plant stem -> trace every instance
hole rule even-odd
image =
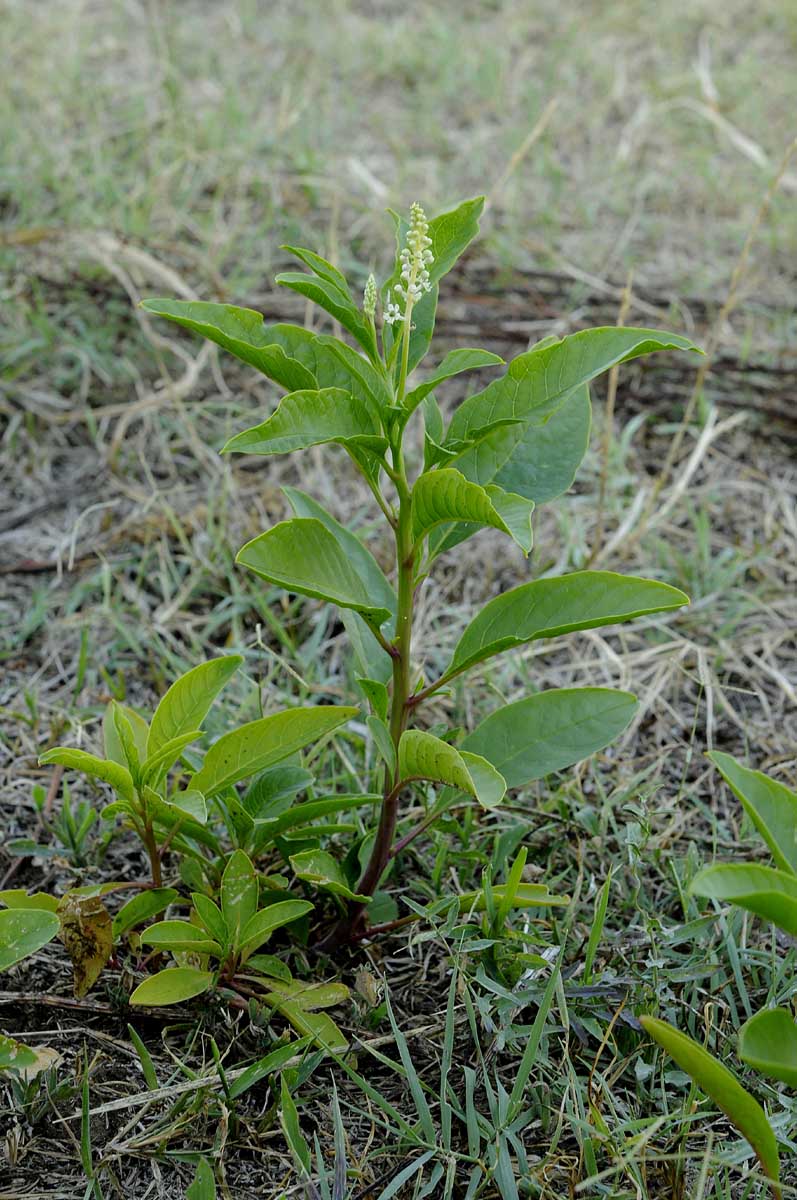
[[[161,859],[153,828],[151,821],[147,820],[144,825],[142,838],[149,858],[153,885],[156,887],[162,887],[162,878]]]

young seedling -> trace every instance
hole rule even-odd
[[[440,555],[454,551],[479,528],[489,527],[512,539],[526,556],[531,549],[533,508],[567,491],[586,450],[590,426],[589,382],[616,365],[657,350],[697,350],[685,337],[648,329],[598,328],[544,341],[517,357],[483,389],[466,397],[446,424],[435,394],[439,385],[468,371],[494,371],[506,364],[483,349],[455,349],[416,380],[414,374],[430,349],[440,282],[477,234],[483,199],[478,197],[430,220],[416,203],[407,220],[393,213],[398,249],[392,272],[380,289],[371,274],[358,304],[343,272],[311,250],[286,247],[307,269],[280,274],[276,281],[321,306],[350,337],[352,342],[290,324],[265,325],[260,313],[228,305],[155,299],[144,301],[143,309],[210,339],[272,380],[287,393],[270,416],[232,438],[223,451],[268,456],[333,443],[343,447],[373,496],[394,544],[392,579],[387,578],[363,543],[312,498],[294,488],[285,489],[294,514],[244,545],[236,561],[270,583],[338,606],[352,643],[361,693],[369,707],[368,728],[380,758],[379,817],[362,844],[365,862],[358,876],[351,874],[352,853],[342,866],[327,852],[299,877],[322,885],[344,899],[347,909],[326,939],[327,948],[362,935],[370,901],[385,880],[396,854],[451,806],[474,802],[491,809],[505,793],[567,767],[611,743],[632,719],[637,701],[626,692],[603,688],[554,689],[497,709],[458,744],[423,729],[423,704],[458,677],[496,654],[539,640],[679,608],[688,597],[664,583],[595,570],[527,582],[490,601],[464,631],[444,672],[428,681],[413,634],[417,593]],[[403,828],[402,802],[419,785],[428,796],[428,817],[413,828]],[[423,422],[423,462],[411,462],[406,431],[417,421]]]

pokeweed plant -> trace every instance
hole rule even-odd
[[[394,578],[388,579],[362,541],[307,494],[286,488],[293,515],[245,544],[236,561],[270,583],[339,607],[356,659],[359,687],[370,711],[366,721],[380,758],[379,817],[362,845],[341,864],[326,849],[309,849],[291,857],[297,878],[333,892],[345,909],[324,942],[327,948],[359,936],[368,925],[367,909],[398,852],[453,804],[475,801],[490,810],[510,790],[567,767],[609,744],[631,721],[637,702],[629,693],[601,687],[548,690],[501,707],[454,746],[455,732],[423,729],[422,705],[461,675],[502,651],[545,638],[679,608],[688,601],[683,593],[661,582],[588,570],[526,583],[490,601],[465,629],[444,671],[429,681],[414,656],[413,621],[417,593],[438,558],[486,526],[510,537],[527,556],[532,547],[532,509],[566,492],[587,449],[590,426],[589,382],[613,366],[654,351],[698,349],[680,335],[637,328],[597,328],[543,341],[517,357],[487,387],[468,396],[446,424],[434,391],[461,373],[506,366],[498,356],[482,349],[454,349],[416,382],[414,374],[431,347],[440,282],[476,235],[484,198],[475,198],[430,220],[416,203],[406,220],[393,212],[398,250],[392,272],[380,289],[370,274],[359,304],[343,272],[310,249],[285,247],[306,269],[277,275],[277,282],[322,307],[353,341],[289,324],[265,325],[259,312],[223,304],[155,299],[143,301],[144,310],[206,337],[265,375],[287,393],[267,419],[231,438],[222,451],[268,456],[331,443],[342,446],[369,489],[393,537]],[[427,791],[428,815],[411,829],[403,827],[402,798],[419,785]],[[414,420],[423,423],[423,461],[412,463],[406,434]],[[193,777],[189,789],[203,793],[204,778]]]
[[[750,769],[728,754],[714,750],[707,755],[740,802],[773,856],[774,867],[755,863],[717,864],[699,870],[689,887],[692,894],[719,902],[730,902],[776,925],[792,938],[797,934],[797,792],[761,772]],[[762,1107],[708,1051],[666,1022],[649,1016],[641,1017],[642,1026],[717,1103],[751,1144],[778,1196],[779,1163],[776,1137]],[[797,1024],[791,1011],[779,1006],[753,1014],[740,1028],[738,1047],[741,1061],[775,1080],[797,1088]]]

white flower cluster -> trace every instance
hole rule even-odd
[[[434,260],[430,247],[432,242],[428,235],[428,223],[423,208],[417,203],[412,204],[410,214],[410,225],[405,246],[400,255],[402,282],[394,285],[394,291],[403,303],[405,312],[398,302],[388,301],[384,311],[384,321],[389,324],[397,323],[403,321],[406,315],[406,308],[416,304],[432,286],[428,269]]]
[[[366,317],[373,322],[376,306],[376,281],[372,272],[369,276],[365,286],[363,300],[363,311]]]

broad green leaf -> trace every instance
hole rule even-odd
[[[52,912],[57,911],[59,901],[58,897],[45,893],[29,893],[24,889],[11,889],[0,892],[0,904],[4,905],[10,909],[37,909]]]
[[[793,1088],[797,1088],[797,1025],[790,1011],[782,1008],[775,1008],[758,1013],[743,1024],[739,1034],[739,1054],[743,1061],[769,1077],[786,1083]]]
[[[207,661],[190,670],[173,683],[159,703],[151,723],[147,746],[147,756],[148,760],[169,742],[198,729],[216,697],[243,661],[241,656],[233,655]]]
[[[426,779],[448,785],[473,796],[483,807],[490,808],[500,803],[507,787],[502,776],[486,758],[468,751],[462,752],[431,734],[413,729],[404,732],[399,743],[398,762],[400,778],[408,780],[415,778]]]
[[[251,817],[258,819],[270,819],[278,816],[288,808],[297,794],[313,785],[314,777],[311,772],[300,766],[289,764],[283,764],[265,770],[254,779],[246,791],[243,801],[244,808]]]
[[[239,939],[241,959],[243,963],[268,940],[273,931],[298,919],[312,910],[313,906],[309,901],[291,899],[277,902],[255,913],[242,928]]]
[[[315,353],[314,370],[320,387],[342,387],[365,405],[377,416],[393,403],[393,395],[383,373],[358,351],[344,342],[332,336],[316,334],[314,348]]]
[[[147,722],[133,708],[112,700],[106,707],[103,719],[103,745],[105,758],[127,768],[127,759],[115,726],[114,716],[117,710],[121,712],[130,724],[139,758],[143,763],[146,756],[146,746],[149,730]]]
[[[185,1192],[186,1200],[216,1200],[217,1191],[212,1168],[205,1158],[201,1158],[197,1164],[196,1170],[193,1181],[189,1185]]]
[[[292,346],[279,344],[286,338],[280,336],[283,329],[293,327],[265,326],[262,314],[245,308],[213,303],[164,299],[146,299],[140,306],[147,312],[167,319],[214,342],[289,391],[317,387],[316,379],[312,372],[291,354]]]
[[[164,1006],[183,1002],[209,990],[213,981],[213,972],[187,967],[176,967],[164,970],[146,979],[134,990],[129,1001],[131,1005]]]
[[[365,903],[370,902],[371,897],[357,894],[353,892],[339,863],[326,851],[315,849],[309,849],[291,856],[289,861],[297,878],[301,879],[333,894],[341,896],[348,900]]]
[[[329,282],[351,300],[351,295],[348,282],[344,274],[330,262],[311,250],[284,243],[280,248],[302,261],[313,273]]]
[[[199,954],[205,954],[221,957],[222,949],[218,942],[210,938],[204,930],[188,921],[178,920],[166,920],[153,924],[141,934],[141,942],[159,949],[165,949],[178,952],[184,951]]]
[[[236,850],[230,857],[223,873],[221,885],[221,911],[231,940],[237,947],[241,946],[241,932],[258,910],[259,886],[257,874],[249,857],[241,850]]]
[[[484,206],[484,197],[480,196],[462,203],[454,209],[435,216],[428,222],[433,260],[428,269],[432,288],[413,309],[408,367],[411,372],[427,352],[433,332],[438,295],[438,282],[452,267],[479,231],[479,219]],[[401,266],[398,256],[404,245],[409,226],[407,220],[392,212],[396,230],[397,258],[393,272],[382,288],[383,301],[393,297],[393,289],[400,279]],[[400,336],[403,327],[385,325],[383,332],[386,353],[390,351],[394,338]]]
[[[549,892],[546,885],[520,882],[508,896],[506,884],[494,884],[491,888],[493,903],[508,903],[510,908],[525,908],[564,906],[570,904],[570,896],[555,896]],[[461,894],[457,899],[461,911],[483,912],[487,907],[487,897],[484,888]]]
[[[175,793],[167,801],[146,784],[142,790],[149,816],[157,826],[171,832],[175,827],[179,828],[187,835],[199,840],[203,844],[213,846],[213,834],[203,828],[207,818],[207,808],[204,797],[199,791],[192,789]]]
[[[388,444],[379,424],[365,404],[347,392],[337,388],[293,392],[284,397],[275,411],[265,422],[239,433],[227,442],[221,451],[266,455],[288,453],[323,443],[339,443],[345,447],[355,445],[381,456]]]
[[[265,997],[272,1003],[288,999],[303,1011],[314,1011],[337,1006],[345,1002],[350,996],[349,988],[341,983],[316,983],[293,979],[285,981],[272,979],[267,982],[270,990]]]
[[[491,482],[531,499],[537,499],[535,483],[527,468],[527,447],[533,443],[535,428],[544,425],[569,397],[612,366],[658,350],[698,351],[691,341],[679,335],[645,329],[608,327],[584,330],[544,346],[533,348],[512,361],[504,376],[464,402],[453,415],[447,436],[454,439],[468,439],[482,426],[499,418],[515,419],[519,424],[499,429],[454,461],[457,468],[470,479],[483,485]]]
[[[142,779],[144,783],[153,784],[170,770],[186,747],[201,737],[203,732],[201,729],[195,729],[169,740],[147,758],[143,768]]]
[[[304,1036],[309,1036],[324,1049],[334,1054],[344,1054],[349,1048],[348,1040],[330,1016],[324,1012],[307,1012],[293,1001],[285,1000],[274,1006],[290,1023],[297,1032]]]
[[[106,759],[102,759],[81,750],[64,747],[56,747],[39,757],[39,765],[57,763],[100,779],[110,784],[122,799],[132,803],[134,799],[134,787],[132,777],[128,769],[116,762]]]
[[[112,929],[114,938],[118,939],[130,930],[162,912],[177,899],[179,893],[175,888],[155,888],[141,892],[125,903],[119,910],[113,920]]]
[[[192,893],[191,898],[194,908],[202,924],[213,940],[217,941],[223,948],[227,947],[229,933],[225,919],[218,905],[209,897],[201,893]]]
[[[371,715],[366,718],[366,724],[378,753],[386,765],[390,775],[394,777],[396,768],[396,756],[395,747],[388,726],[384,720],[378,717]]]
[[[469,481],[456,469],[443,468],[422,474],[412,489],[412,523],[414,539],[421,539],[438,525],[449,522],[466,522],[480,526],[491,526],[509,534],[525,553],[529,552],[532,543],[531,516],[534,504],[518,495],[513,495],[491,486],[486,489]]]
[[[778,868],[797,875],[797,794],[785,785],[770,778],[761,772],[745,767],[730,755],[714,750],[706,755],[717,768],[743,806],[772,853]]]
[[[376,604],[366,585],[343,552],[336,538],[316,519],[297,518],[280,523],[243,546],[236,556],[236,562],[253,570],[255,574],[290,591],[314,597],[360,613],[371,625],[380,626],[391,616],[389,610]]]
[[[366,586],[369,594],[378,604],[388,609],[394,619],[397,607],[396,594],[373,556],[356,535],[339,523],[320,505],[305,493],[292,487],[283,487],[284,491],[297,517],[318,519],[336,539],[342,551]],[[391,660],[378,643],[360,614],[345,608],[341,616],[361,671],[378,682],[385,683],[390,679],[392,672]]]
[[[289,757],[297,751],[333,731],[358,714],[358,708],[338,706],[314,706],[287,710],[243,725],[218,739],[207,752],[203,765],[191,781],[191,789],[201,792],[203,796],[210,797],[237,782]]]
[[[19,961],[35,953],[54,938],[59,931],[60,923],[58,916],[50,911],[38,909],[8,909],[0,910],[0,971],[6,970]]]
[[[639,1019],[646,1032],[654,1039],[718,1106],[750,1144],[758,1157],[766,1174],[775,1182],[779,1177],[779,1159],[776,1139],[765,1113],[758,1103],[742,1086],[731,1072],[695,1041],[663,1020],[644,1015]]]
[[[375,793],[369,794],[349,794],[324,798],[297,805],[275,818],[255,822],[252,837],[253,852],[261,853],[266,845],[277,837],[295,829],[306,829],[309,834],[317,829],[312,822],[336,812],[345,811],[361,805],[374,805],[382,801],[382,796]]]
[[[692,882],[690,889],[693,894],[717,900],[731,902],[773,923],[788,933],[797,936],[797,878],[789,872],[753,864],[712,865],[699,871]]]
[[[37,1065],[38,1057],[36,1050],[6,1035],[0,1034],[0,1072],[9,1071],[19,1072],[28,1070]]]
[[[490,601],[466,628],[456,647],[444,677],[450,678],[478,663],[505,650],[537,639],[557,637],[576,630],[595,628],[624,621],[650,613],[674,610],[688,603],[688,597],[677,589],[659,582],[602,571],[583,571],[555,578],[539,580],[519,586]]]
[[[350,333],[363,348],[372,360],[376,360],[378,356],[375,335],[372,325],[367,322],[347,292],[342,290],[337,284],[322,276],[305,274],[301,272],[282,272],[275,277],[275,282],[292,290],[306,297],[324,309]]]
[[[176,811],[177,815],[184,815],[192,821],[201,825],[205,824],[207,820],[207,808],[204,795],[192,786],[186,790],[172,792],[166,802],[171,809]]]
[[[356,681],[372,709],[375,716],[387,723],[389,704],[389,695],[385,683],[368,678],[359,677]]]
[[[479,349],[456,349],[449,352],[430,377],[407,394],[404,400],[404,406],[410,413],[442,382],[465,371],[472,370],[498,365],[504,365],[504,361],[498,356],[487,351]]]
[[[612,742],[629,724],[638,707],[634,695],[619,690],[600,688],[577,688],[573,689],[551,689],[508,705],[487,717],[463,742],[461,748],[482,755],[504,776],[507,788],[516,788],[577,763]]]
[[[136,785],[140,782],[141,759],[136,741],[134,730],[122,707],[112,700],[111,704],[114,728],[118,742],[121,748],[124,761]]]

